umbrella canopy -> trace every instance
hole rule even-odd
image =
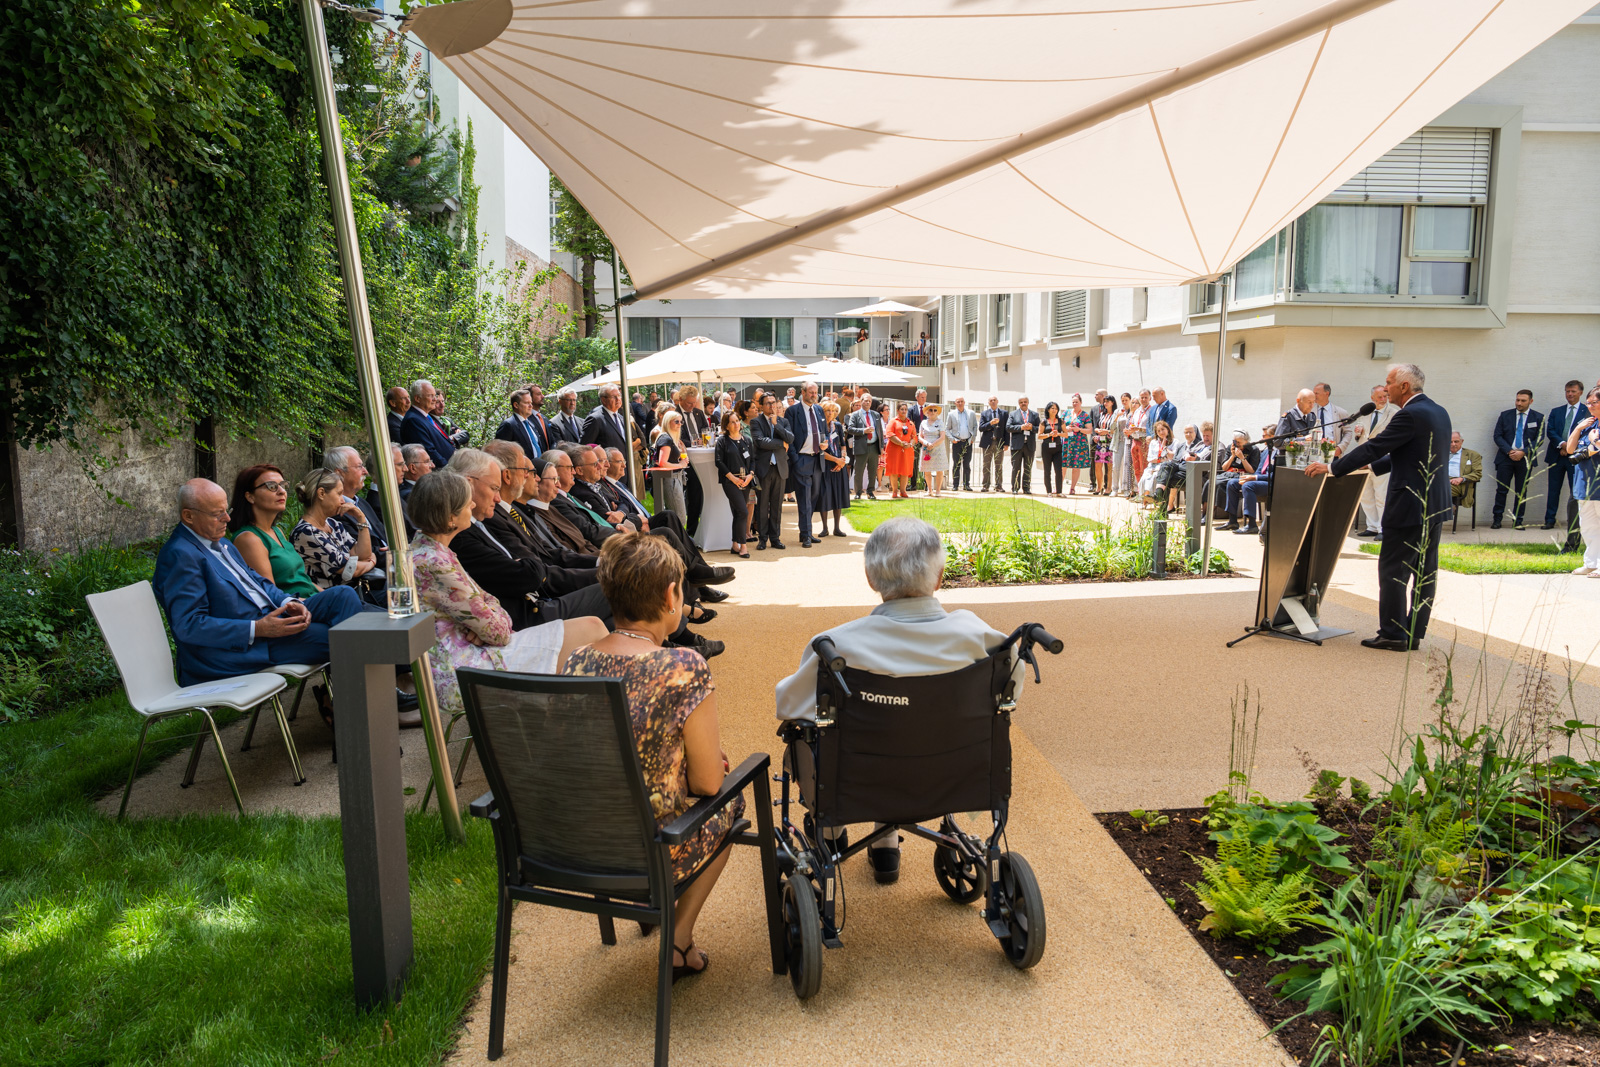
[[[804,368],[786,355],[755,352],[719,343],[704,337],[692,337],[673,346],[628,364],[628,381],[630,387],[709,379],[719,381],[769,381],[801,373]],[[616,383],[620,376],[615,370],[593,377],[593,386]]]
[[[875,365],[856,359],[845,360],[827,358],[808,365],[805,374],[775,380],[775,384],[806,383],[829,383],[850,385],[899,384],[915,379],[915,375],[884,366]]]
[[[928,310],[890,300],[863,307],[835,313],[836,317],[898,317],[915,314],[928,314]]]
[[[857,292],[977,293],[1174,284],[1215,277],[1341,184],[1593,5],[1594,0],[849,0],[809,6],[763,0],[564,0],[460,0],[416,9],[409,27],[555,172],[618,245],[641,299],[662,296],[798,297]]]

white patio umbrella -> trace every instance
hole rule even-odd
[[[629,387],[666,384],[694,380],[699,383],[707,379],[719,381],[769,381],[802,373],[805,368],[787,356],[750,351],[716,342],[704,337],[692,337],[627,365]],[[617,371],[610,372],[593,377],[592,386],[615,383],[620,379]]]
[[[872,317],[901,317],[916,314],[929,314],[925,309],[890,300],[854,309],[835,313],[837,317],[847,318]]]
[[[858,385],[899,384],[914,379],[915,375],[884,366],[879,366],[854,359],[842,360],[829,357],[808,365],[805,374],[775,380],[774,384],[804,383]]]

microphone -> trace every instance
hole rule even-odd
[[[1357,418],[1365,417],[1376,411],[1376,406],[1371,402],[1367,402],[1360,408],[1356,414]]]

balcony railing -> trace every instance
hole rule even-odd
[[[931,339],[925,342],[914,340],[908,342],[886,338],[871,338],[863,345],[858,344],[853,355],[875,365],[897,367],[932,367],[937,365],[935,342]]]

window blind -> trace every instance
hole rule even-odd
[[[1076,289],[1052,292],[1051,300],[1050,338],[1054,339],[1081,336],[1085,334],[1087,322],[1087,290]]]
[[[961,325],[957,318],[958,298],[954,296],[944,296],[940,298],[939,323],[940,347],[941,355],[949,356],[954,355],[957,345],[957,333]]]
[[[1493,131],[1489,129],[1426,126],[1345,183],[1326,198],[1327,202],[1361,203],[1370,202],[1401,203],[1486,204],[1489,185]]]

